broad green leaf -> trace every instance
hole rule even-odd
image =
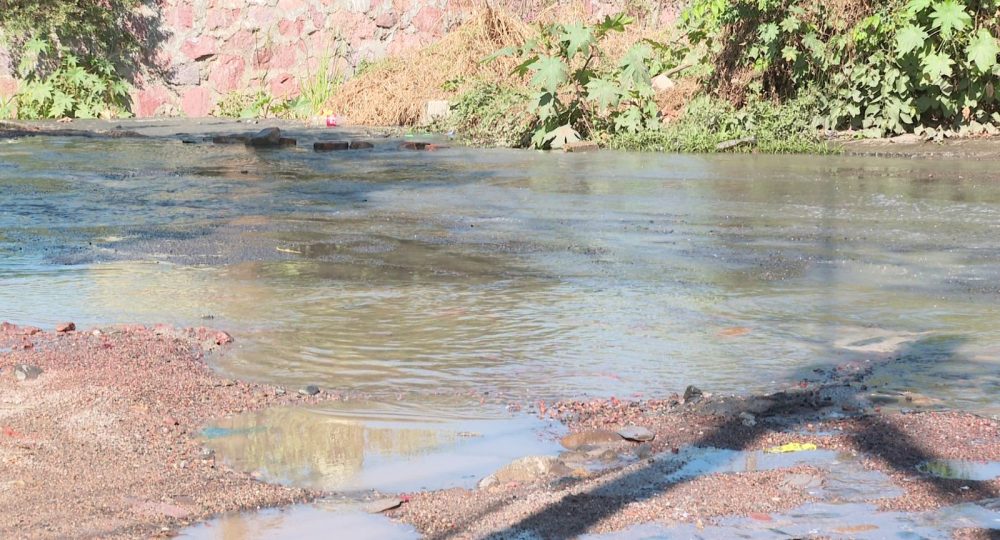
[[[650,58],[652,54],[651,48],[648,45],[641,43],[635,45],[624,55],[619,63],[619,67],[621,68],[620,81],[625,88],[631,88],[637,85],[651,85],[651,80],[650,75],[645,65],[646,60]]]
[[[48,42],[37,37],[33,37],[25,43],[24,48],[25,52],[34,55],[48,52],[50,47]]]
[[[819,38],[815,32],[808,32],[803,38],[803,43],[810,51],[814,59],[821,59],[825,53],[825,45]]]
[[[565,63],[559,59],[549,56],[541,56],[527,67],[534,72],[531,82],[534,85],[546,91],[552,92],[556,92],[560,86],[567,80],[567,67]]]
[[[65,114],[73,109],[74,98],[60,91],[55,91],[52,97],[52,103],[50,107],[49,114],[49,118],[61,118],[67,115]]]
[[[621,92],[615,83],[599,78],[593,78],[586,85],[587,93],[587,99],[596,102],[603,111],[611,107],[617,106],[621,98]]]
[[[945,53],[928,53],[923,60],[923,73],[931,82],[937,82],[946,77],[952,75],[952,66],[955,62]]]
[[[913,24],[909,24],[899,29],[896,34],[896,50],[899,55],[904,55],[920,48],[923,47],[929,36],[924,29]]]
[[[1000,52],[996,39],[986,28],[981,28],[968,44],[967,51],[968,60],[974,64],[980,72],[988,72],[993,66],[997,64],[997,56]]]
[[[515,47],[506,47],[496,51],[492,54],[485,57],[479,62],[482,64],[486,64],[491,63],[502,57],[512,56],[517,53],[518,49]]]
[[[580,23],[573,23],[563,27],[562,41],[566,42],[567,52],[568,59],[572,59],[578,52],[582,51],[586,52],[593,42],[593,36],[591,30]]]
[[[930,17],[932,21],[932,27],[939,29],[943,38],[948,39],[954,31],[961,31],[972,23],[972,18],[962,5],[956,0],[942,0],[934,3]]]
[[[781,52],[782,58],[789,62],[794,62],[798,57],[798,51],[794,46],[788,45],[783,48]]]
[[[907,5],[907,11],[912,14],[917,14],[927,9],[931,4],[933,0],[911,0]]]
[[[85,69],[79,66],[74,66],[66,71],[66,80],[73,85],[78,86],[82,86],[87,79],[88,75]]]
[[[626,26],[627,26],[633,23],[633,19],[624,13],[620,13],[612,17],[607,15],[604,20],[595,27],[596,32],[596,36],[598,39],[610,31],[624,32]]]
[[[795,33],[799,30],[801,23],[799,19],[792,15],[788,15],[786,18],[781,21],[780,26],[782,30],[786,33],[791,34]]]
[[[779,34],[779,29],[777,24],[770,22],[761,26],[759,32],[760,38],[765,44],[770,45],[774,41],[775,41]]]
[[[538,55],[533,55],[514,68],[510,74],[516,74],[522,76],[526,75],[528,72],[530,67],[539,59]]]
[[[615,119],[615,130],[635,133],[641,131],[643,125],[641,111],[636,107],[629,107],[622,112],[622,114],[617,115]]]
[[[31,103],[41,104],[50,99],[52,92],[51,83],[33,82],[28,84],[25,93]]]

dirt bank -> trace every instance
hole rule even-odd
[[[165,534],[189,523],[222,512],[311,500],[314,492],[265,484],[216,462],[215,457],[198,443],[197,433],[212,418],[280,404],[315,401],[325,396],[306,398],[279,388],[222,379],[211,372],[202,359],[208,350],[225,345],[232,339],[226,334],[202,328],[182,331],[164,327],[126,326],[81,332],[48,332],[4,323],[0,328],[0,538],[137,537]],[[35,379],[19,380],[17,367],[25,363],[43,370]]]

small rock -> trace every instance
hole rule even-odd
[[[231,135],[224,135],[222,136],[215,136],[210,140],[215,144],[248,144],[250,140],[247,136]]]
[[[424,142],[404,142],[400,147],[401,149],[410,150],[427,150],[430,143]]]
[[[278,147],[281,143],[281,130],[275,127],[263,129],[250,139],[250,145],[257,147]]]
[[[590,430],[576,433],[572,433],[563,437],[560,441],[561,445],[570,450],[576,450],[589,445],[599,446],[612,444],[620,442],[621,438],[616,432],[608,430]]]
[[[319,394],[321,390],[318,386],[314,385],[309,385],[299,389],[298,393],[302,395],[313,396]]]
[[[275,396],[281,396],[286,395],[286,390],[281,387],[277,387],[274,392]]]
[[[734,139],[722,142],[716,145],[715,149],[718,151],[725,151],[747,146],[754,146],[758,143],[756,137],[746,137],[744,138]]]
[[[752,427],[756,425],[756,419],[754,415],[748,412],[744,411],[738,415],[740,419],[742,424],[747,427]]]
[[[76,325],[72,322],[66,322],[56,325],[56,333],[66,333],[71,332],[76,330]]]
[[[313,147],[314,151],[333,151],[346,150],[350,148],[350,143],[343,141],[320,141],[314,143]]]
[[[482,489],[496,484],[503,485],[511,483],[530,483],[546,478],[565,476],[571,474],[572,470],[558,459],[550,456],[529,456],[517,460],[481,480],[478,485]]]
[[[664,73],[652,78],[651,82],[654,90],[658,93],[664,92],[672,89],[676,87],[676,83]]]
[[[576,142],[571,142],[567,143],[562,147],[565,152],[581,153],[579,152],[590,152],[599,150],[599,146],[597,143],[590,141],[578,141]]]
[[[703,392],[698,388],[690,384],[686,389],[684,393],[684,402],[687,403],[699,400],[703,396]]]
[[[655,434],[647,428],[639,426],[628,426],[618,431],[618,435],[627,440],[637,442],[645,442],[653,440],[655,438]]]
[[[421,125],[428,125],[439,119],[444,119],[450,116],[451,112],[450,103],[446,100],[430,100],[425,103],[423,115],[421,119]]]
[[[380,513],[400,507],[404,501],[399,498],[389,497],[391,498],[383,498],[372,501],[364,505],[364,508],[366,512],[374,514]]]
[[[353,150],[362,149],[374,149],[374,144],[370,142],[366,141],[351,141],[349,148]]]
[[[549,134],[552,138],[548,141],[550,149],[562,149],[566,144],[570,143],[579,142],[581,138],[578,132],[569,125],[565,125],[555,129]]]
[[[376,27],[386,29],[394,27],[398,24],[398,17],[394,11],[389,11],[389,12],[380,14],[376,17],[374,22]]]
[[[14,371],[16,378],[20,381],[31,380],[35,379],[43,373],[43,371],[40,367],[29,364],[20,364],[14,367]]]
[[[281,137],[279,140],[278,146],[282,147],[295,146],[297,145],[297,139],[285,137]]]

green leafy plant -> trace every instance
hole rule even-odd
[[[534,124],[530,115],[525,114],[527,95],[517,88],[481,82],[462,94],[451,108],[451,115],[438,127],[458,133],[466,142],[479,146],[522,147],[529,145],[534,128]]]
[[[151,7],[152,0],[79,0],[60,2],[48,0],[0,0],[0,38],[11,55],[21,81],[19,93],[3,105],[9,115],[15,108],[18,116],[26,118],[75,116],[82,117],[103,115],[123,116],[129,111],[128,84],[141,72],[156,74],[162,71],[155,60],[157,46],[166,37],[159,27],[159,11]]]
[[[1000,107],[994,94],[1000,69],[997,61],[1000,47],[996,34],[1000,23],[996,0],[892,0],[880,3],[858,2],[823,3],[812,0],[694,0],[680,19],[690,42],[705,49],[713,70],[707,84],[732,100],[737,93],[767,95],[787,99],[806,91],[816,92],[821,102],[815,124],[830,129],[850,128],[874,136],[912,131],[932,134],[997,132],[1000,125]]]
[[[244,91],[238,90],[226,94],[216,105],[213,115],[222,117],[248,119],[253,118],[265,118],[280,115],[287,103],[276,98],[262,88],[255,91]]]
[[[492,58],[511,54],[523,60],[513,73],[529,78],[533,94],[530,98],[528,111],[537,117],[537,125],[530,143],[537,148],[546,148],[559,130],[568,126],[584,134],[599,132],[637,132],[658,127],[658,113],[652,88],[649,62],[657,58],[650,43],[636,44],[616,65],[608,67],[599,65],[603,56],[600,41],[611,32],[621,32],[633,21],[623,13],[592,26],[577,23],[540,25],[537,37],[519,46],[498,51]]]
[[[339,69],[339,61],[343,56],[345,47],[343,42],[338,42],[337,48],[325,50],[318,62],[318,70],[314,72],[310,71],[302,82],[300,95],[290,100],[285,107],[291,115],[300,118],[306,118],[315,116],[324,112],[330,99],[337,93],[346,79],[345,75]]]
[[[751,99],[739,108],[727,101],[707,96],[700,96],[691,101],[681,117],[658,130],[648,130],[636,133],[621,133],[611,136],[606,142],[609,147],[624,150],[715,153],[720,143],[736,139],[750,140],[754,143],[736,147],[730,151],[769,153],[830,153],[836,150],[822,140],[809,121],[818,109],[818,98],[813,94],[807,94],[783,103],[755,98]]]
[[[22,81],[20,89],[16,96],[18,116],[25,118],[55,118],[70,117],[85,118],[126,116],[129,100],[129,85],[118,75],[110,62],[99,58],[91,58],[84,64],[74,54],[64,51],[58,51],[47,41],[32,37],[26,44],[18,66],[18,74]],[[45,71],[41,66],[47,64],[56,66]]]

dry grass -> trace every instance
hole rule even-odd
[[[432,45],[381,61],[345,84],[329,103],[329,109],[342,113],[355,125],[414,125],[419,121],[426,101],[436,99],[447,99],[475,80],[509,81],[511,71],[517,62],[507,57],[484,65],[481,60],[502,48],[520,44],[531,34],[527,24],[503,11],[487,7],[481,9],[460,27]]]
[[[351,124],[375,126],[411,126],[420,122],[425,103],[430,100],[454,98],[477,82],[499,82],[516,85],[526,83],[509,74],[518,62],[511,58],[502,58],[487,64],[481,63],[484,58],[505,47],[516,46],[535,35],[536,29],[511,13],[526,13],[536,23],[579,21],[597,21],[583,3],[566,3],[538,10],[524,7],[508,9],[481,7],[462,25],[439,41],[426,47],[382,60],[347,82],[329,102],[327,108],[345,116]],[[622,33],[612,32],[600,43],[605,55],[601,62],[608,64],[616,62],[634,44],[642,39],[667,40],[671,29],[636,23]]]

